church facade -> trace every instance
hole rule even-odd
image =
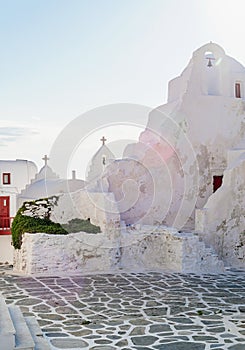
[[[236,266],[245,266],[245,206],[244,199],[245,177],[244,166],[245,144],[245,69],[239,62],[227,55],[218,44],[208,43],[195,51],[189,63],[180,76],[169,82],[168,101],[165,105],[159,106],[150,113],[146,129],[141,135],[137,144],[128,145],[124,153],[124,159],[111,165],[108,169],[107,177],[110,189],[118,200],[122,219],[129,225],[141,224],[173,226],[180,230],[202,231],[202,239],[210,246],[214,247],[220,258]],[[129,179],[139,183],[136,189],[124,193],[133,204],[129,206],[126,200],[121,200],[123,184]]]

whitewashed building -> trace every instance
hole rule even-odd
[[[127,223],[132,224],[139,221],[146,224],[156,224],[161,223],[180,228],[186,225],[190,228],[194,228],[195,209],[203,208],[211,194],[221,186],[225,169],[227,168],[227,151],[234,149],[243,148],[245,133],[245,69],[239,62],[225,54],[224,50],[219,45],[212,43],[208,43],[195,51],[189,63],[180,76],[169,82],[167,103],[154,109],[150,114],[145,131],[140,135],[139,143],[128,146],[123,154],[125,159],[112,165],[108,173],[108,181],[117,199],[123,182],[129,177],[138,182],[137,192],[134,196],[137,200],[134,205],[127,210],[122,210],[124,219]],[[124,173],[125,177],[120,176]]]
[[[31,179],[34,177],[37,172],[37,166],[33,162],[26,160],[16,159],[18,160],[0,160],[0,220],[0,234],[10,233],[10,228],[11,218],[14,217],[17,210],[17,197],[21,190],[25,188],[26,184],[30,183]]]
[[[245,205],[244,200],[245,178],[244,166],[245,144],[245,67],[227,54],[220,46],[211,42],[194,51],[189,63],[180,76],[169,82],[167,103],[153,110],[150,114],[145,131],[140,135],[139,142],[128,146],[124,153],[124,159],[113,163],[108,170],[109,189],[113,191],[118,202],[121,219],[130,225],[136,224],[161,225],[173,226],[180,230],[198,230],[207,245],[214,248],[219,257],[229,265],[238,267],[245,266]],[[127,180],[132,180],[139,185],[124,191],[125,197],[121,200],[123,187]]]
[[[80,179],[77,179],[75,170],[72,171],[72,179],[61,179],[51,168],[48,164],[48,158],[46,155],[44,158],[45,164],[30,182],[25,187],[19,194],[17,200],[17,204],[20,208],[24,201],[30,201],[48,197],[65,193],[71,193],[81,189],[85,186],[86,182]]]
[[[85,181],[76,178],[75,170],[72,173],[72,179],[60,179],[47,164],[48,160],[47,155],[43,159],[45,163],[39,172],[35,163],[27,160],[10,160],[6,161],[2,160],[0,162],[1,181],[0,186],[0,262],[13,262],[13,250],[11,244],[11,223],[17,211],[25,201],[30,201],[55,195],[59,195],[63,193],[72,193],[85,186]]]
[[[31,180],[35,175],[37,171],[37,166],[32,162],[27,160],[18,159],[14,160],[0,160],[0,262],[13,262],[13,249],[11,245],[11,231],[10,229],[12,220],[16,213],[17,209],[17,196],[21,191]]]

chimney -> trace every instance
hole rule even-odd
[[[72,180],[76,180],[76,171],[74,170],[72,170]]]

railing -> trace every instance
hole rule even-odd
[[[14,217],[0,217],[0,235],[4,235],[11,234],[11,227]]]

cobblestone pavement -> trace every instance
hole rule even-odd
[[[98,350],[128,349],[188,350],[220,349],[245,350],[245,271],[231,271],[226,274],[216,276],[207,274],[203,276],[153,272],[141,273],[122,273],[99,275],[64,277],[24,277],[11,275],[6,269],[0,273],[0,290],[6,300],[7,304],[14,304],[20,306],[25,316],[35,315],[45,335],[54,349],[89,349]]]

